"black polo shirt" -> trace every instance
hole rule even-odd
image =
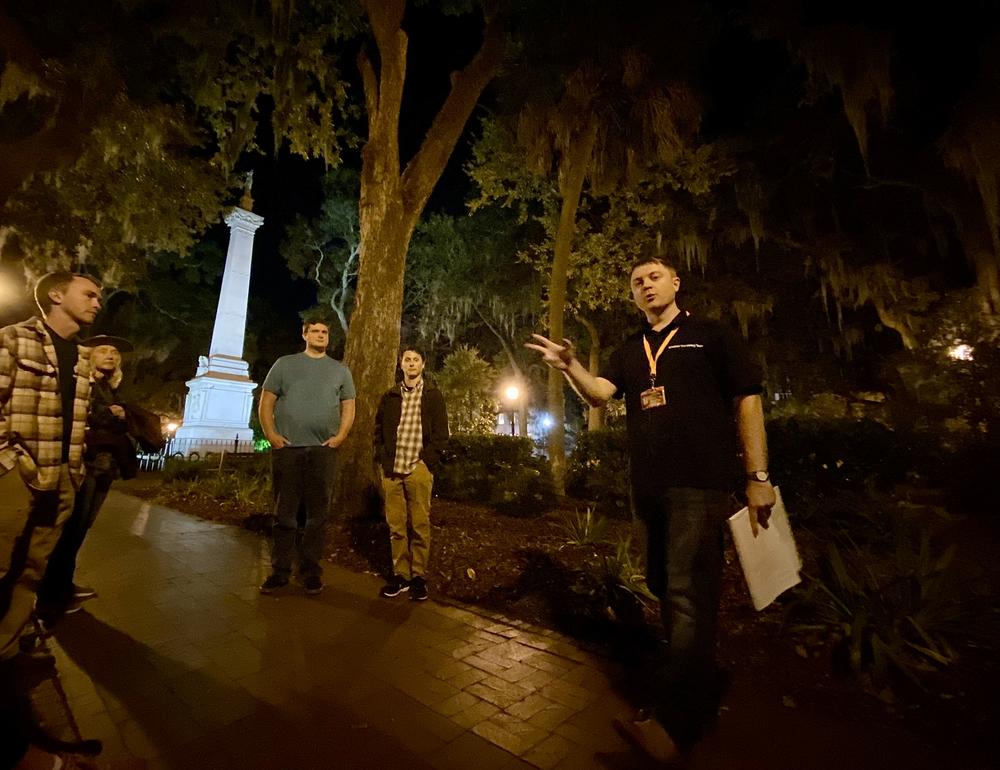
[[[723,323],[682,313],[658,333],[646,325],[615,350],[601,376],[617,386],[616,398],[625,397],[632,484],[637,498],[659,494],[671,487],[690,487],[731,491],[736,489],[742,474],[738,461],[739,444],[733,405],[735,396],[761,394],[761,369],[751,361],[747,347]],[[651,386],[648,362],[643,345],[643,334],[647,337],[654,357],[662,341],[676,327],[677,332],[657,361],[656,386],[664,386],[666,405],[642,410],[639,395]]]

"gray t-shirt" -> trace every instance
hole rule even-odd
[[[318,446],[338,432],[341,418],[340,401],[355,399],[356,394],[351,372],[345,365],[327,356],[313,358],[304,352],[279,358],[268,373],[262,388],[278,396],[275,411],[275,425],[278,432],[290,441],[291,446]]]

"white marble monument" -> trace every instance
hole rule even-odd
[[[258,385],[250,380],[248,363],[243,359],[243,352],[254,235],[265,219],[251,212],[248,181],[247,190],[241,202],[244,207],[237,207],[224,219],[231,232],[209,355],[199,357],[196,375],[186,383],[188,389],[182,426],[178,429],[170,449],[171,453],[181,452],[185,456],[197,451],[202,456],[211,451],[252,451],[253,432],[249,426],[253,402],[252,393]]]

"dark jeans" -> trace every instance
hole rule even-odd
[[[276,575],[289,576],[292,570],[293,555],[297,547],[300,576],[317,575],[321,573],[320,561],[324,544],[325,524],[328,518],[335,477],[337,449],[322,446],[288,447],[272,451],[272,464],[273,482],[276,498],[275,512],[276,520],[273,532],[272,569]],[[305,518],[300,540],[296,540],[300,504],[304,509]]]
[[[74,578],[78,555],[87,534],[94,522],[111,486],[112,478],[104,475],[99,476],[88,472],[76,494],[73,510],[49,559],[38,593],[39,610],[44,614],[51,612],[58,614],[73,600]]]
[[[698,739],[705,725],[717,713],[722,684],[715,660],[716,633],[723,560],[723,525],[732,508],[729,494],[720,491],[689,488],[670,488],[658,497],[636,501],[636,514],[645,539],[648,586],[661,600],[661,614],[668,641],[668,647],[653,676],[653,713],[680,746],[688,746]]]

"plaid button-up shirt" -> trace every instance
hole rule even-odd
[[[422,443],[421,400],[423,389],[423,378],[415,386],[409,389],[404,383],[400,384],[402,403],[400,420],[397,431],[396,451],[393,469],[394,473],[404,475],[411,473],[418,464]]]
[[[0,329],[0,475],[17,467],[18,451],[11,443],[12,435],[17,433],[37,465],[37,478],[29,482],[39,490],[56,489],[58,485],[62,454],[63,418],[57,355],[51,339],[41,319],[35,318]],[[90,393],[90,348],[78,347],[78,360],[75,372],[75,389],[69,455],[69,468],[74,484],[78,487],[84,475],[83,452]]]

